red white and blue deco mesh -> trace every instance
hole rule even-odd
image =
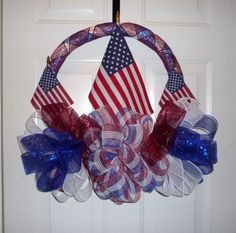
[[[213,166],[217,161],[217,146],[214,138],[218,125],[216,120],[211,116],[203,114],[199,108],[197,101],[185,83],[180,66],[168,45],[158,36],[154,34],[148,29],[136,24],[127,23],[118,25],[111,23],[105,23],[77,32],[62,42],[54,52],[44,71],[31,101],[32,104],[37,111],[26,122],[28,133],[19,138],[22,154],[22,160],[26,174],[35,173],[37,189],[44,192],[51,191],[54,197],[62,203],[70,197],[74,197],[78,201],[84,201],[89,198],[93,190],[99,198],[112,201],[117,204],[138,202],[142,193],[156,191],[166,196],[174,195],[179,197],[190,194],[198,184],[202,182],[203,176],[213,172]],[[79,116],[72,107],[73,100],[57,78],[57,74],[61,66],[67,57],[73,50],[86,43],[98,38],[111,35],[109,43],[88,97],[94,109],[90,114]],[[153,112],[144,83],[143,79],[126,41],[125,36],[133,37],[146,45],[157,53],[163,62],[167,71],[168,79],[159,103],[161,110],[154,122],[151,116]],[[40,120],[46,127],[41,127],[36,123]],[[36,117],[38,121],[34,121]]]

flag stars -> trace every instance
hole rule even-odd
[[[104,58],[102,62],[107,73],[110,75],[115,73],[126,66],[134,62],[132,55],[124,38],[121,32],[116,32],[118,33],[113,33],[109,42]]]
[[[182,77],[175,71],[171,71],[170,73],[169,71],[169,79],[166,86],[168,90],[172,93],[174,93],[185,85],[185,84]]]
[[[43,73],[43,74],[40,80],[39,85],[45,92],[51,91],[50,90],[59,84],[59,82],[56,77],[56,76],[51,70],[48,66]]]

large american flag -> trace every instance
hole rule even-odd
[[[64,103],[66,107],[67,106],[70,106],[73,102],[73,101],[60,83],[56,77],[56,75],[51,69],[48,65],[44,71],[38,85],[34,94],[32,98],[31,102],[35,109],[41,109],[41,107],[46,105],[58,103]]]
[[[103,106],[108,105],[112,108],[116,114],[122,107],[127,107],[138,112],[142,114],[152,114],[153,112],[144,84],[143,80],[137,66],[125,40],[119,28],[113,32],[103,59],[89,95],[89,99],[93,107],[96,109]]]
[[[195,99],[195,98],[185,83],[183,78],[182,75],[177,73],[174,69],[168,72],[169,78],[162,95],[159,103],[161,107],[164,106],[165,102],[168,101],[174,102],[184,97],[186,97],[190,99],[192,98]]]

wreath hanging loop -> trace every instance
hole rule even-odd
[[[63,202],[70,197],[74,197],[77,201],[86,201],[94,191],[100,199],[108,199],[117,204],[138,202],[142,192],[150,192],[154,190],[167,196],[171,195],[178,196],[189,195],[198,184],[202,182],[203,176],[213,172],[213,166],[217,161],[217,146],[214,138],[218,125],[216,120],[211,116],[203,114],[196,99],[184,81],[183,74],[179,64],[171,49],[163,40],[148,29],[136,24],[128,23],[119,24],[111,23],[103,23],[75,33],[61,43],[47,60],[47,64],[31,101],[37,112],[27,120],[28,133],[18,138],[22,149],[22,160],[26,174],[35,173],[37,189],[44,192],[52,191],[53,196],[59,201]],[[72,107],[73,100],[57,78],[59,70],[69,54],[77,48],[86,43],[105,36],[111,36],[107,49],[89,95],[89,99],[95,110],[88,115],[79,116]],[[168,80],[159,102],[161,109],[155,121],[150,116],[153,112],[143,80],[133,57],[124,36],[135,38],[156,52],[163,62],[168,74]],[[39,120],[43,123],[44,127],[39,127]],[[32,120],[38,118],[37,123]]]

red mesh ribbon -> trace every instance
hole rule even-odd
[[[86,128],[86,122],[83,122],[82,118],[80,118],[76,112],[71,108],[67,108],[63,103],[58,103],[60,104],[53,104],[47,105],[42,107],[41,111],[42,117],[43,119],[50,128],[54,128],[60,131],[64,131],[69,133],[74,137],[78,139],[82,139]],[[91,124],[91,121],[88,123]]]
[[[161,110],[157,118],[153,131],[150,135],[142,151],[142,155],[146,162],[151,166],[155,165],[155,164],[166,156],[173,142],[173,138],[175,137],[177,127],[179,126],[182,121],[184,117],[186,112],[181,108],[174,104],[174,103],[167,101]]]

